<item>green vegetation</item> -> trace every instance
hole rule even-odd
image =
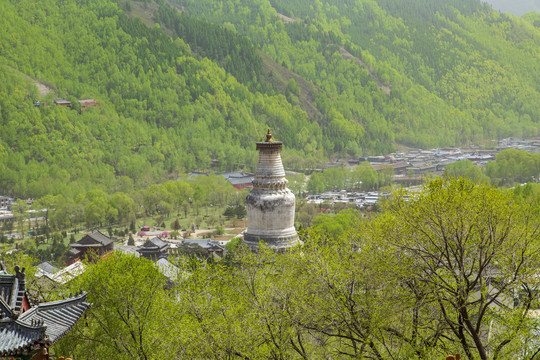
[[[307,191],[311,193],[320,193],[329,190],[341,190],[345,189],[352,190],[375,190],[391,184],[394,173],[393,168],[389,165],[385,167],[378,173],[367,161],[358,166],[351,168],[344,167],[338,168],[330,168],[320,172],[316,172],[311,175],[307,183]]]
[[[537,307],[539,224],[533,208],[507,192],[461,179],[430,181],[422,192],[409,196],[404,192],[396,193],[378,216],[362,219],[356,211],[347,210],[335,216],[317,220],[315,226],[303,234],[304,245],[280,254],[269,251],[249,252],[237,242],[230,244],[226,262],[202,263],[189,257],[177,259],[178,270],[172,287],[149,261],[118,254],[94,265],[72,284],[72,290],[87,289],[89,301],[93,304],[84,320],[55,347],[56,353],[79,359],[161,359],[172,353],[179,358],[278,358],[282,359],[361,358],[439,359],[450,353],[459,353],[470,359],[530,358],[540,347],[536,334],[537,319],[528,313]]]
[[[448,165],[445,171],[445,176],[460,176],[465,177],[477,182],[491,182],[491,184],[499,186],[513,186],[517,184],[531,182],[537,182],[540,177],[540,154],[536,153],[532,153],[522,150],[509,149],[500,152],[496,156],[495,161],[488,162],[484,168],[480,168],[468,160],[462,160],[452,164]]]
[[[277,138],[286,142],[290,157],[316,163],[324,159],[323,135],[317,124],[311,124],[302,110],[289,104],[285,97],[252,91],[210,60],[193,57],[184,41],[172,38],[157,28],[147,28],[140,20],[128,18],[114,2],[104,0],[81,4],[70,0],[60,7],[53,0],[36,3],[30,1],[2,2],[0,9],[5,29],[0,36],[0,124],[2,131],[0,142],[0,193],[24,197],[63,196],[74,198],[90,190],[99,189],[111,194],[117,191],[126,192],[176,177],[179,172],[213,168],[217,170],[251,168],[257,156],[251,146],[271,126]],[[54,98],[95,98],[99,105],[80,112],[51,104]],[[56,92],[42,97],[21,73],[48,84]],[[298,136],[307,136],[316,142],[309,155],[296,145],[304,143]],[[33,102],[39,99],[50,106],[35,108]],[[228,34],[239,44],[239,37]]]
[[[190,45],[191,49],[201,56],[205,56],[216,61],[228,72],[241,82],[252,85],[252,87],[261,86],[265,84],[262,80],[263,72],[262,59],[257,53],[255,48],[249,39],[234,32],[234,27],[231,23],[227,28],[193,18],[183,13],[180,13],[175,9],[166,4],[162,4],[156,14],[156,21],[175,31],[175,35]],[[228,29],[232,26],[232,30]]]
[[[485,170],[487,175],[492,179],[492,183],[498,185],[502,185],[529,182],[537,182],[540,176],[540,153],[529,153],[525,151],[515,150],[510,149],[497,154],[495,161],[487,163]]]
[[[278,64],[282,64],[313,84],[317,92],[316,106],[324,116],[319,121],[324,132],[332,138],[334,152],[357,154],[364,152],[388,152],[394,142],[425,147],[471,143],[512,135],[537,135],[540,98],[540,74],[536,65],[539,61],[540,31],[528,21],[499,13],[477,0],[438,0],[427,3],[414,0],[355,1],[261,0],[254,2],[250,0],[221,1],[205,0],[173,0],[189,14],[219,24],[232,23],[238,32],[247,36]],[[292,22],[282,20],[277,13],[292,17]]]
[[[171,353],[171,345],[178,345],[176,337],[171,335],[163,336],[173,328],[163,325],[170,323],[176,313],[172,300],[164,289],[167,281],[159,272],[151,261],[121,254],[115,254],[110,261],[103,261],[93,266],[78,279],[74,285],[81,288],[91,289],[88,300],[92,303],[92,310],[87,311],[87,320],[81,320],[75,331],[70,334],[75,337],[84,337],[89,340],[85,344],[93,344],[91,352],[82,353],[76,357],[82,359],[104,359],[108,358],[123,359],[166,359]],[[90,350],[73,344],[66,347],[61,345],[56,347],[58,355]],[[89,320],[88,327],[82,324]]]
[[[177,231],[171,237],[181,237],[179,231],[183,231],[182,235],[189,236],[189,230],[193,224],[198,229],[222,229],[214,233],[210,231],[204,236],[219,235],[233,236],[239,232],[234,231],[230,234],[223,227],[246,226],[239,219],[245,219],[246,211],[243,205],[247,192],[237,190],[221,176],[210,175],[171,181],[158,185],[152,185],[144,189],[109,194],[101,190],[90,190],[71,199],[62,195],[48,195],[34,201],[32,208],[37,210],[31,217],[44,217],[44,220],[29,221],[28,205],[23,201],[17,200],[13,207],[15,222],[3,222],[0,227],[0,251],[19,249],[41,261],[51,261],[63,266],[64,262],[63,256],[70,243],[79,240],[83,229],[100,230],[104,233],[118,238],[122,242],[130,239],[144,225],[155,226],[162,230],[169,229]],[[8,239],[3,236],[13,232],[25,235],[24,239]],[[233,217],[223,216],[225,209],[234,209]],[[31,231],[33,235],[28,236]]]
[[[454,145],[513,135],[537,135],[540,105],[538,68],[540,37],[534,13],[521,19],[495,12],[476,0],[431,1],[429,7],[412,0],[296,1],[240,0],[228,1],[192,0],[121,2],[103,0],[81,3],[69,0],[59,7],[55,1],[5,1],[0,4],[4,30],[0,35],[0,193],[22,197],[64,196],[73,200],[93,190],[127,193],[176,178],[178,173],[200,170],[253,169],[256,154],[251,147],[268,126],[286,146],[283,156],[286,167],[301,170],[315,168],[329,158],[390,152],[396,143],[421,146]],[[99,105],[82,110],[75,99],[95,98]],[[53,98],[65,98],[73,101],[73,109],[52,105]],[[53,92],[40,94],[32,83],[46,84]],[[385,183],[375,179],[365,188],[375,188]],[[495,169],[488,176],[505,181]],[[33,107],[36,99],[49,106]]]
[[[353,209],[345,209],[334,215],[325,215],[317,216],[313,221],[312,231],[330,240],[338,238],[345,236],[355,236],[354,234],[360,225],[362,216],[360,211]]]
[[[235,189],[221,176],[198,177],[197,180],[169,181],[159,185],[152,185],[142,190],[127,194],[120,191],[109,195],[100,190],[92,190],[74,199],[49,195],[41,198],[34,207],[50,209],[47,215],[49,226],[53,229],[60,230],[76,226],[84,222],[87,228],[118,224],[125,227],[136,220],[136,214],[144,223],[143,217],[154,217],[170,218],[172,214],[183,214],[186,218],[188,211],[194,209],[198,216],[203,207],[211,205],[220,207],[230,204],[239,204],[245,196],[245,192],[240,192]]]
[[[472,161],[466,159],[464,160],[460,160],[454,163],[447,165],[445,172],[445,176],[450,177],[459,177],[459,176],[470,179],[476,182],[485,182],[489,183],[490,181],[489,177],[486,176],[481,168],[473,164]]]

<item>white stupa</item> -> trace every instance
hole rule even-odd
[[[272,135],[268,129],[265,142],[256,142],[256,148],[259,152],[257,167],[253,184],[253,189],[246,198],[246,207],[248,219],[248,227],[243,240],[252,250],[257,250],[261,242],[273,249],[282,250],[297,244],[299,240],[294,226],[295,206],[295,196],[287,187],[287,182],[280,155],[282,148],[282,142],[272,140]]]

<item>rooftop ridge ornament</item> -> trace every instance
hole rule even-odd
[[[294,227],[295,201],[294,194],[288,189],[285,174],[280,155],[283,143],[279,141],[273,141],[269,128],[266,137],[266,141],[256,143],[256,148],[259,152],[257,167],[253,184],[253,189],[246,198],[246,207],[248,218],[248,226],[243,240],[251,249],[257,251],[261,242],[273,249],[282,250],[298,244],[298,236]]]

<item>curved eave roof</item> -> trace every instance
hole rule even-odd
[[[34,307],[20,316],[19,320],[28,323],[32,321],[42,321],[46,328],[45,333],[51,345],[55,343],[63,337],[75,324],[89,306],[86,300],[87,293],[82,293],[74,297],[68,299],[52,302],[40,304]]]
[[[13,321],[0,320],[0,356],[6,356],[17,355],[25,351],[30,351],[37,345],[49,344],[46,334],[46,330],[44,325],[40,323],[34,323],[34,325],[19,320]]]

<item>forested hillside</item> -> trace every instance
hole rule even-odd
[[[316,158],[321,159],[329,152],[323,148],[324,139],[318,124],[310,124],[306,115],[299,107],[290,105],[284,97],[250,90],[214,62],[191,54],[190,47],[180,38],[172,38],[158,28],[149,28],[139,20],[128,18],[118,4],[107,0],[84,2],[69,0],[59,3],[51,0],[37,3],[32,1],[1,2],[0,67],[0,194],[37,197],[47,194],[62,194],[72,197],[91,188],[100,188],[110,191],[121,189],[125,185],[145,186],[175,176],[178,172],[212,168],[219,170],[252,167],[256,156],[252,143],[261,138],[268,126],[273,128],[277,138],[286,141],[289,160],[302,166]],[[99,105],[83,111],[52,105],[53,98],[81,99],[94,98]],[[46,83],[56,91],[43,97],[39,95],[35,86],[22,74]],[[308,154],[294,146],[306,143],[306,138],[312,139],[313,146]],[[36,99],[49,106],[34,107]]]
[[[363,149],[386,151],[394,142],[418,146],[452,145],[462,143],[478,143],[486,139],[515,135],[522,136],[537,135],[540,109],[540,73],[537,65],[540,60],[540,31],[531,23],[493,11],[490,6],[475,0],[430,1],[364,0],[350,1],[266,0],[250,1],[175,0],[188,14],[218,23],[232,23],[237,31],[248,36],[276,61],[283,64],[325,91],[318,98],[317,106],[327,117],[321,127],[330,134],[344,124],[360,125],[361,130],[356,133],[357,140],[348,137],[335,142],[336,150],[356,151],[354,143]],[[368,70],[374,73],[378,81],[392,88],[389,96],[377,88],[376,83],[369,75]],[[344,60],[345,50],[358,58]]]
[[[51,193],[73,197],[95,187],[108,191],[144,186],[175,177],[180,172],[198,169],[230,170],[252,167],[256,156],[253,146],[268,126],[287,145],[283,155],[286,167],[312,168],[329,158],[391,152],[397,144],[426,147],[472,143],[508,136],[534,136],[539,134],[540,94],[540,32],[534,15],[521,19],[500,14],[476,0],[429,1],[365,0],[348,1],[268,0],[213,1],[208,0],[136,1],[34,1],[25,0],[0,2],[0,128],[0,194],[38,197]],[[50,105],[53,99],[97,99],[98,106],[83,110]],[[42,97],[29,79],[47,84],[53,91]],[[140,21],[134,7],[150,15],[151,20]],[[43,106],[33,106],[38,99]]]

